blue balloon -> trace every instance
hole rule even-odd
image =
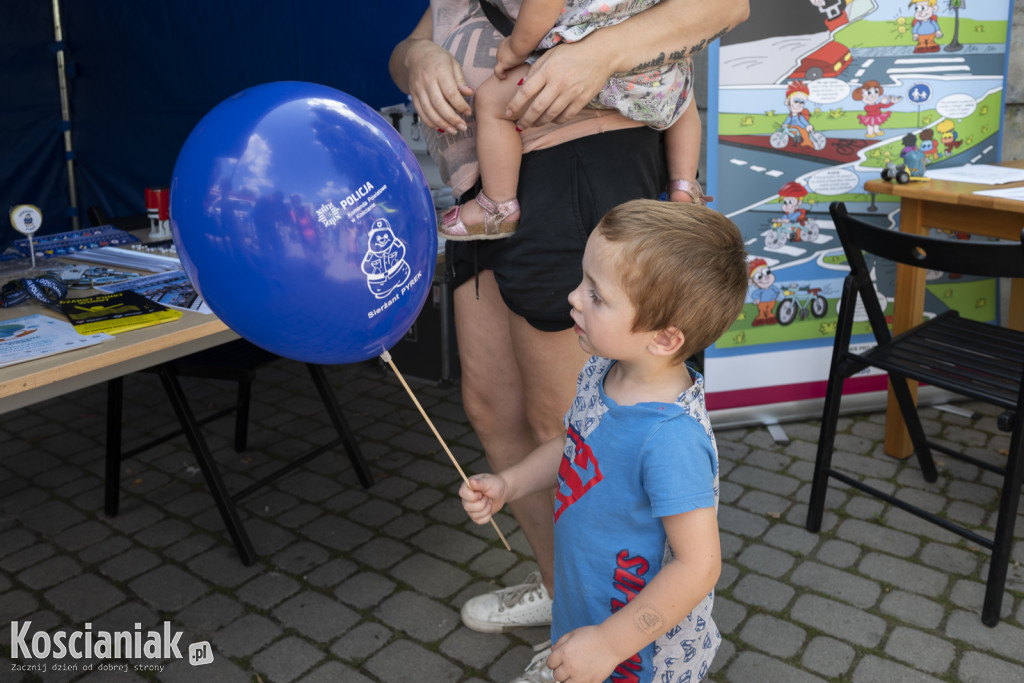
[[[414,322],[429,293],[437,256],[436,218],[429,188],[415,157],[396,130],[373,109],[353,97],[326,86],[301,82],[274,82],[244,90],[216,106],[193,129],[179,153],[173,173],[170,200],[171,229],[183,266],[194,286],[224,323],[245,339],[283,357],[320,364],[354,363],[377,356],[401,339]]]

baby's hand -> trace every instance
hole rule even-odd
[[[478,524],[487,524],[495,513],[503,507],[507,493],[505,480],[499,476],[487,474],[480,474],[472,477],[460,487],[459,493],[464,508],[471,519]]]
[[[500,79],[504,79],[507,71],[523,63],[529,55],[523,55],[517,54],[513,47],[512,42],[510,38],[505,38],[499,45],[496,52],[497,62],[494,68],[495,76]]]

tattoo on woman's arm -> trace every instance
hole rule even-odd
[[[653,608],[643,607],[634,616],[634,624],[642,633],[660,633],[664,631],[662,615]]]
[[[695,45],[671,52],[669,56],[669,61],[679,61],[688,57],[692,57],[707,47],[710,43],[724,35],[732,28],[727,26],[709,39],[703,39]],[[639,69],[657,66],[664,62],[664,55],[662,54],[660,62],[654,63],[653,62],[648,65],[640,65]]]

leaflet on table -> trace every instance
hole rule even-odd
[[[979,190],[974,192],[974,194],[1014,200],[1020,201],[1024,201],[1024,187],[1017,187],[1013,188],[1007,188],[988,190]]]
[[[193,311],[206,314],[213,313],[196,291],[183,270],[172,271],[137,278],[120,283],[98,286],[98,290],[107,292],[132,291],[139,293],[151,300],[171,308]]]
[[[182,315],[182,311],[172,310],[135,292],[123,291],[64,300],[58,305],[78,331],[84,334],[96,332],[104,332],[115,334],[179,319]]]
[[[1024,181],[1024,169],[986,164],[970,164],[957,167],[928,168],[926,172],[927,177],[938,180],[967,182],[994,185]]]
[[[79,334],[70,323],[39,314],[35,314],[19,318],[0,322],[0,367],[94,345],[114,337],[103,333],[84,335]]]

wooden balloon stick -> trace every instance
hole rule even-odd
[[[388,351],[386,349],[379,357],[388,364],[410,397],[425,420],[435,436],[441,444],[453,464],[461,476],[464,482],[468,485],[469,481],[467,476],[459,464],[444,440],[417,399],[409,386],[395,365]],[[490,521],[494,529],[507,550],[511,551],[510,546],[492,516]]]

